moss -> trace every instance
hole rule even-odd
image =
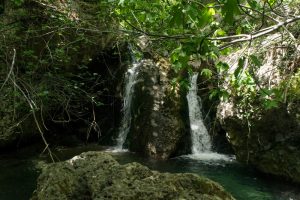
[[[272,174],[276,175],[280,177],[284,177],[287,179],[292,180],[295,182],[300,183],[300,162],[299,158],[300,152],[300,146],[292,146],[280,145],[276,145],[275,147],[268,151],[262,154],[257,159],[257,167],[262,171],[268,174]]]
[[[61,163],[53,164],[43,169],[43,171],[38,180],[38,187],[33,196],[32,200],[47,199],[89,199],[93,200],[104,199],[118,199],[131,200],[135,199],[154,200],[162,200],[185,199],[194,200],[192,199],[215,200],[230,200],[234,198],[229,194],[218,184],[208,179],[192,174],[179,174],[161,173],[153,171],[138,163],[131,163],[124,165],[119,165],[112,157],[107,154],[99,152],[88,152],[74,158],[68,163]]]

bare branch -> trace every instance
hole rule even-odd
[[[0,91],[1,91],[7,82],[10,78],[13,72],[14,66],[15,65],[16,51],[17,50],[13,49],[14,54],[13,52],[13,58],[9,72],[5,80],[0,89]]]
[[[234,36],[236,37],[240,37],[240,39],[236,39],[229,42],[223,46],[220,47],[221,50],[238,43],[249,41],[257,38],[268,34],[279,29],[280,28],[286,26],[286,25],[296,21],[300,20],[300,16],[295,16],[297,17],[290,19],[285,20],[287,21],[280,22],[277,24],[273,26],[263,29],[252,34],[246,34],[248,35],[243,34]],[[227,36],[229,37],[221,37],[219,40],[228,40],[229,39],[233,37],[231,36]],[[218,40],[218,37],[213,39],[216,40]]]

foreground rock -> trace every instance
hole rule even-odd
[[[184,199],[191,200],[195,199],[212,200],[230,200],[234,198],[229,194],[218,184],[205,178],[192,174],[179,174],[161,173],[153,171],[142,165],[137,163],[133,163],[121,165],[109,155],[101,152],[87,152],[75,157],[69,161],[51,164],[44,168],[38,180],[38,185],[36,190],[33,195],[32,200],[58,200],[76,200],[89,199],[93,200],[100,199],[121,199],[125,200],[138,199],[153,200],[160,199],[165,200]]]

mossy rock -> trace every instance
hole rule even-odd
[[[51,200],[63,199],[66,200],[70,199],[75,200],[87,199],[91,200],[114,199],[132,200],[135,199],[154,200],[158,199],[165,200],[183,199],[190,200],[196,199],[211,200],[230,200],[234,199],[231,195],[224,190],[220,185],[210,180],[194,174],[180,174],[160,173],[156,171],[152,171],[148,168],[138,163],[130,163],[125,165],[121,165],[108,154],[100,152],[87,152],[75,157],[67,162],[62,162],[48,165],[43,170],[38,180],[38,185],[36,190],[33,195],[32,200],[40,200],[44,199]]]
[[[291,109],[285,105],[281,105],[280,107],[264,111],[260,116],[251,120],[250,133],[247,121],[238,117],[237,107],[231,102],[219,104],[219,118],[223,127],[227,133],[227,139],[232,146],[236,154],[238,160],[245,163],[250,164],[264,173],[281,177],[294,182],[300,183],[300,144],[300,124],[297,118],[300,110],[295,107]]]
[[[189,135],[188,129],[186,127],[185,117],[182,110],[186,108],[186,100],[185,96],[179,87],[173,87],[171,83],[173,78],[175,78],[173,69],[171,67],[169,62],[162,58],[155,62],[155,59],[145,59],[141,61],[138,70],[137,80],[138,80],[134,86],[134,93],[132,99],[132,118],[131,125],[128,137],[129,145],[128,144],[130,151],[139,152],[149,157],[157,159],[167,159],[177,153],[182,141]]]

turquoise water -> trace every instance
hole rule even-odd
[[[145,165],[154,170],[173,173],[184,172],[190,172],[202,175],[218,182],[222,185],[238,200],[300,200],[300,190],[299,186],[292,185],[280,180],[274,180],[264,177],[251,168],[242,165],[233,160],[208,162],[184,157],[171,159],[167,161],[159,161],[145,158],[133,153],[124,152],[122,153],[110,153],[122,164],[135,161]],[[39,172],[35,166],[38,162],[48,160],[47,156],[38,156],[38,150],[29,150],[0,156],[0,200],[28,200],[36,186],[36,182]],[[103,147],[95,146],[56,149],[55,153],[56,157],[62,160],[68,159],[82,152],[92,150],[103,150]]]
[[[167,161],[160,161],[147,159],[132,153],[123,153],[121,154],[114,154],[115,158],[121,163],[126,163],[135,161],[143,164],[154,170],[162,172],[181,173],[195,173],[211,179],[219,183],[238,200],[300,200],[300,187],[295,185],[290,184],[284,181],[277,179],[276,180],[265,177],[261,174],[251,168],[241,164],[233,160],[231,161],[218,161],[210,162],[192,159],[187,157],[182,157],[171,159]]]

